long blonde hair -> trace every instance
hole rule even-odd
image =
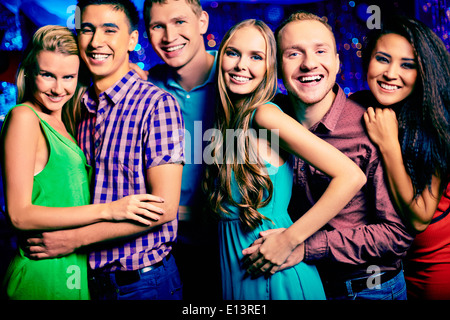
[[[17,99],[17,103],[22,103],[29,100],[34,100],[33,95],[36,89],[35,84],[35,78],[39,72],[37,60],[37,55],[42,51],[58,52],[67,55],[79,55],[79,52],[75,36],[68,28],[54,25],[48,25],[38,29],[34,35],[25,52],[16,76],[16,83],[18,91]],[[80,62],[80,67],[77,87],[73,96],[65,105],[62,112],[62,119],[68,131],[75,136],[76,129],[76,125],[81,116],[80,105],[81,98],[87,87],[87,72]]]
[[[213,210],[218,213],[230,213],[223,205],[227,202],[239,208],[240,212],[240,219],[243,224],[251,229],[257,227],[265,217],[258,212],[258,208],[263,207],[268,204],[272,197],[273,185],[265,169],[265,165],[257,155],[252,138],[248,133],[250,122],[253,112],[257,107],[265,104],[273,99],[277,90],[276,43],[272,30],[263,22],[255,19],[248,19],[237,24],[228,31],[221,42],[218,55],[218,81],[219,101],[217,108],[216,128],[220,131],[221,135],[213,137],[212,144],[214,163],[207,167],[203,186]],[[254,91],[242,100],[232,101],[226,86],[222,69],[222,60],[228,44],[237,31],[245,27],[253,27],[260,31],[266,42],[266,73],[261,82]],[[242,161],[236,161],[236,156],[231,164],[223,156],[222,150],[229,143],[238,147],[236,151]],[[237,203],[232,199],[231,182],[232,172],[234,172],[236,181],[239,187],[239,192],[242,198],[241,203]],[[238,132],[236,144],[226,140],[228,128]]]

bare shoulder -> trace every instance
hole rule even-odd
[[[258,107],[255,112],[254,119],[255,122],[258,126],[266,128],[280,128],[280,125],[283,125],[284,123],[294,121],[293,119],[286,114],[276,105],[271,103],[267,103]]]
[[[18,105],[14,107],[13,107],[10,112],[10,117],[18,119],[20,119],[39,122],[39,119],[34,111],[31,110],[29,106],[23,105]]]
[[[8,130],[18,130],[22,131],[26,133],[30,133],[36,130],[41,130],[39,129],[40,121],[37,115],[28,107],[24,105],[18,105],[11,110],[9,114],[8,118],[4,125],[6,125]]]

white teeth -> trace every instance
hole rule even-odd
[[[180,49],[184,47],[184,44],[180,45],[174,47],[172,47],[165,49],[169,52],[172,52]]]
[[[300,82],[305,82],[320,81],[322,77],[318,75],[314,75],[316,76],[309,76],[301,77],[299,78]]]
[[[96,60],[102,61],[107,59],[110,56],[107,54],[91,54],[92,57]]]
[[[389,85],[384,83],[380,83],[380,86],[385,89],[388,90],[394,90],[399,89],[399,87],[394,85]]]
[[[52,96],[48,95],[49,99],[54,102],[58,102],[62,100],[64,98],[60,96]]]
[[[239,76],[232,75],[234,76],[230,76],[234,79],[239,82],[246,82],[250,81],[250,78]]]

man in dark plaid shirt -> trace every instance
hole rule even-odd
[[[108,1],[106,5],[99,0],[79,0],[81,28],[78,35],[80,54],[92,74],[93,84],[82,98],[82,120],[78,128],[78,142],[94,170],[92,203],[110,202],[132,194],[152,193],[165,201],[152,203],[157,217],[147,226],[126,222],[103,222],[76,229],[56,232],[47,234],[47,256],[66,254],[81,247],[92,245],[89,261],[91,267],[89,288],[93,299],[182,299],[181,283],[175,262],[170,252],[177,235],[177,213],[180,195],[182,170],[184,162],[184,124],[178,104],[173,96],[148,82],[141,80],[137,74],[129,68],[129,52],[133,50],[138,40],[137,26],[139,19],[137,11],[131,0]],[[49,239],[60,246],[52,248]]]

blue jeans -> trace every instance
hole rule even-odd
[[[331,297],[327,297],[328,300],[407,300],[406,284],[403,270],[401,270],[398,275],[388,281],[385,282],[376,287],[368,288],[356,293],[352,292],[351,287],[348,285],[349,281],[346,282],[348,290],[348,295],[344,296]]]
[[[95,273],[89,280],[89,286],[92,299],[105,300],[182,300],[182,285],[178,270],[172,255],[167,258],[162,260],[162,265],[148,272],[140,273],[138,281],[129,284],[121,285],[117,284],[115,272],[107,273]]]

